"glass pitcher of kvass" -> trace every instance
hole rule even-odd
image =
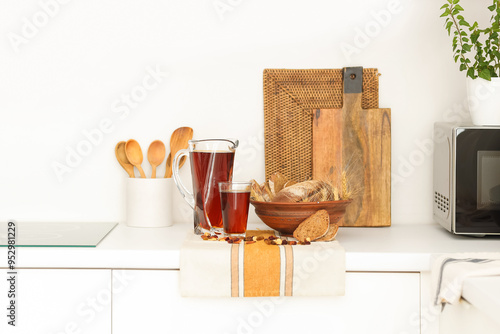
[[[181,150],[175,155],[173,163],[173,177],[178,189],[184,198],[194,210],[194,230],[196,234],[202,234],[205,232],[222,232],[223,228],[219,189],[219,182],[231,181],[232,177],[235,151],[239,144],[238,140],[228,139],[205,139],[201,140],[190,140],[188,149]],[[179,176],[179,165],[182,158],[188,156],[190,161],[193,189],[191,193],[183,184]]]

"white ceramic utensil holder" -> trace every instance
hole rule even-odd
[[[172,190],[175,186],[173,179],[169,178],[157,178],[153,179],[139,178],[128,178],[126,186],[126,215],[127,225],[133,227],[165,227],[173,225],[172,208]]]

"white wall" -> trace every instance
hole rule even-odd
[[[339,68],[352,65],[378,68],[380,72],[380,106],[392,108],[392,170],[398,177],[392,185],[392,224],[413,223],[430,223],[432,219],[432,158],[428,144],[432,138],[432,123],[449,117],[448,110],[465,99],[464,75],[452,61],[451,42],[444,30],[439,8],[444,1],[377,0],[339,1],[315,0],[310,1],[220,0],[189,1],[173,0],[84,0],[0,1],[0,220],[124,220],[124,183],[126,175],[115,160],[114,147],[117,141],[135,138],[142,144],[144,152],[152,140],[161,139],[168,143],[171,131],[185,124],[194,128],[196,137],[237,137],[243,142],[235,178],[264,180],[262,71],[266,68]],[[89,154],[73,165],[59,180],[53,168],[55,162],[66,165],[68,149],[74,150],[86,140],[82,132],[95,130],[103,120],[111,123],[111,131],[99,138]],[[121,96],[136,91],[149,71],[158,68],[169,74],[159,78],[160,83],[126,116]],[[485,7],[491,2],[467,0],[463,7]],[[342,51],[341,45],[357,48],[352,55]],[[361,39],[359,30],[370,33],[369,41]],[[52,16],[44,14],[41,3],[46,5]],[[28,29],[34,21],[39,27]],[[118,114],[113,107],[118,100]]]

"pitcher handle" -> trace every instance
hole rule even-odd
[[[185,156],[187,157],[189,153],[189,149],[183,149],[178,151],[174,158],[172,165],[173,171],[173,175],[174,181],[179,191],[183,197],[186,202],[194,209],[195,202],[193,194],[185,187],[180,178],[179,173],[180,168],[179,166],[181,158]]]

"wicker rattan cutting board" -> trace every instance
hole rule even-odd
[[[299,181],[308,179],[312,177],[312,145],[313,141],[312,132],[312,124],[314,109],[335,109],[342,108],[343,102],[343,78],[342,69],[265,69],[263,78],[264,84],[265,154],[265,167],[266,179],[275,172],[281,172],[290,179]],[[363,69],[363,91],[361,105],[363,109],[371,109],[378,108],[378,69]]]

